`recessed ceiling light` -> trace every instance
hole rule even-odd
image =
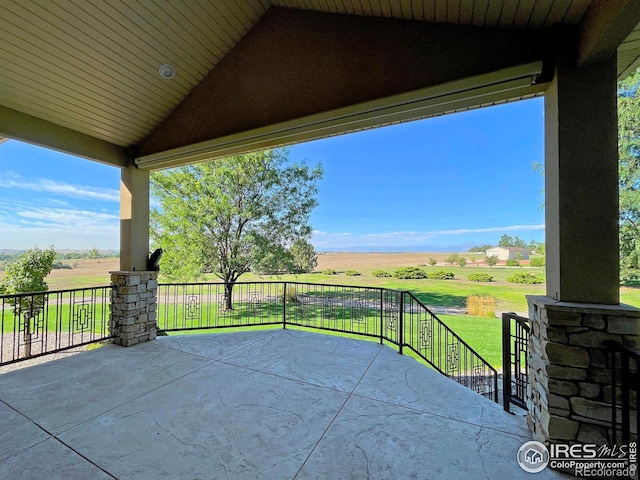
[[[173,66],[166,64],[160,66],[159,71],[160,76],[164,79],[172,79],[175,75],[175,69]]]

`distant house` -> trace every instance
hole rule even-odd
[[[524,248],[516,247],[505,247],[499,246],[490,249],[486,251],[486,256],[492,256],[497,255],[499,260],[512,260],[521,259],[525,260],[529,259],[529,253],[528,249]]]

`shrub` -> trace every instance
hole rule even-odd
[[[468,315],[484,317],[495,317],[495,298],[491,297],[475,296],[468,296],[466,302]]]
[[[544,257],[535,257],[530,260],[530,266],[535,267],[542,267],[546,265],[546,258]]]
[[[474,273],[467,276],[467,277],[470,281],[481,282],[490,282],[494,279],[491,275],[484,273]]]
[[[399,279],[422,279],[427,278],[427,274],[421,269],[417,267],[409,266],[411,267],[401,267],[397,269],[393,272],[392,276]]]
[[[376,270],[372,272],[372,275],[375,277],[391,277],[391,274],[386,271],[382,270]]]
[[[427,274],[427,278],[431,279],[446,280],[453,280],[454,278],[454,273],[446,271],[439,270],[439,271],[430,272]]]
[[[437,264],[437,260],[433,258],[429,258],[428,264],[433,267],[434,266]]]
[[[520,264],[518,260],[510,259],[509,258],[506,262],[506,266],[520,266]]]
[[[491,267],[495,266],[498,262],[499,261],[499,257],[497,255],[493,255],[491,256],[485,256],[485,263]]]
[[[296,303],[297,301],[297,291],[295,286],[287,286],[285,290],[280,289],[280,294],[282,299],[284,303]]]
[[[326,269],[321,272],[321,273],[325,275],[335,275],[338,273],[335,270],[331,269]]]
[[[465,257],[461,256],[459,256],[457,260],[457,264],[461,267],[465,267],[467,265],[467,261]]]
[[[537,284],[542,283],[542,279],[533,274],[529,273],[515,273],[506,278],[507,282],[513,283],[526,284]]]
[[[357,271],[353,270],[346,270],[345,273],[346,276],[357,276],[361,275],[361,273]]]

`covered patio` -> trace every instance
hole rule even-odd
[[[0,479],[107,479],[247,478],[270,479],[378,479],[529,478],[516,462],[516,451],[529,437],[524,417],[507,414],[497,404],[474,393],[391,348],[376,343],[296,330],[273,329],[230,333],[162,337],[126,349],[112,345],[48,363],[0,375]],[[535,478],[566,478],[563,474],[546,469]]]
[[[3,476],[33,478],[37,466],[60,478],[95,476],[166,478],[207,476],[205,467],[233,477],[295,478],[451,478],[450,472],[462,478],[523,477],[514,461],[516,446],[531,438],[548,443],[617,443],[610,427],[616,386],[606,365],[607,341],[636,348],[640,343],[640,310],[620,305],[616,83],[640,66],[640,3],[636,0],[471,0],[353,1],[259,0],[225,1],[66,2],[7,0],[0,21],[0,137],[28,142],[120,168],[120,271],[111,273],[110,336],[125,349],[113,346],[0,377],[2,434],[0,466]],[[545,135],[546,295],[528,299],[532,326],[528,347],[528,433],[521,418],[508,417],[482,398],[423,368],[412,370],[410,360],[376,345],[291,332],[157,339],[157,272],[148,272],[150,171],[527,98],[545,96]],[[343,365],[324,351],[354,350]],[[386,367],[404,372],[392,380]],[[298,350],[311,337],[319,342]],[[267,348],[287,340],[286,348]]]

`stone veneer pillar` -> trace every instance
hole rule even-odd
[[[550,443],[583,443],[610,444],[617,443],[611,438],[612,400],[611,370],[607,363],[607,352],[602,342],[612,340],[637,348],[640,343],[640,310],[626,305],[603,305],[560,302],[541,296],[527,296],[532,329],[528,344],[529,384],[526,401],[528,409],[527,422],[535,440]],[[631,425],[635,425],[636,411],[631,410]]]
[[[111,283],[113,287],[111,303],[110,330],[115,337],[114,343],[124,346],[131,346],[141,342],[152,340],[156,337],[157,331],[156,317],[158,276],[158,272],[144,271],[116,271],[111,273]]]

